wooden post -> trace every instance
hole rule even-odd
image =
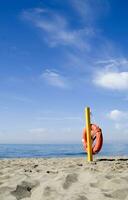
[[[87,160],[89,161],[93,161],[92,148],[91,133],[91,128],[90,123],[91,125],[90,120],[90,109],[88,106],[86,109],[85,107],[85,111],[86,125],[87,139],[87,153],[88,155]]]

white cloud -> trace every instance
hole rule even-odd
[[[115,58],[114,60],[114,58],[103,60],[99,60],[95,62],[96,65],[100,65],[106,69],[107,70],[113,69],[114,71],[114,69],[117,70],[120,68],[123,69],[127,69],[128,65],[128,59],[127,59],[123,57],[124,58]]]
[[[30,128],[29,133],[36,134],[42,134],[46,133],[46,129],[42,128],[33,128],[35,129],[31,129]]]
[[[35,119],[41,121],[39,120],[43,121],[41,120],[45,120],[48,121],[46,120],[51,121],[49,120],[54,121],[61,121],[70,120],[70,121],[74,120],[78,121],[82,121],[81,117],[70,116],[66,117],[38,117]]]
[[[120,64],[119,63],[116,59],[109,59],[107,60],[99,60],[95,62],[96,65],[100,65],[104,67],[105,69],[110,70],[115,68],[116,69],[118,68],[116,67]]]
[[[128,133],[128,124],[125,122],[126,123],[122,122],[117,122],[119,123],[115,123],[115,128],[118,132],[119,130],[119,136],[117,136],[121,138],[120,140],[125,139],[123,140],[127,141]],[[121,137],[125,137],[123,138]]]
[[[31,144],[31,139],[36,143],[48,143],[46,144],[53,143],[59,143],[63,144],[63,142],[70,143],[76,143],[81,142],[81,136],[80,138],[78,133],[82,130],[79,128],[64,127],[62,128],[58,127],[58,128],[53,127],[51,128],[46,129],[42,128],[37,128],[31,129],[27,132],[31,134],[27,134],[25,139],[28,141],[30,140],[29,144],[30,142]]]
[[[113,110],[108,113],[108,117],[112,120],[116,121],[120,121],[126,119],[128,119],[128,113],[127,112],[121,111],[117,109],[116,109],[114,110]]]
[[[57,72],[50,70],[46,69],[48,70],[46,70],[42,73],[41,78],[47,83],[52,86],[60,88],[65,89],[69,88],[69,86],[67,78],[61,75]]]
[[[14,93],[10,94],[6,93],[5,94],[1,96],[4,98],[10,99],[8,100],[11,101],[15,101],[21,103],[33,103],[33,100],[27,96],[23,95],[13,94]],[[8,108],[5,106],[2,107],[7,110]],[[1,109],[1,104],[0,107]]]
[[[30,9],[22,12],[22,18],[23,18],[28,21],[32,22],[33,25],[38,28],[42,31],[43,37],[47,43],[51,46],[64,45],[74,46],[77,48],[84,49],[84,48],[88,50],[89,48],[88,39],[94,35],[95,35],[93,28],[85,25],[81,28],[74,29],[70,27],[70,22],[65,17],[50,10],[46,9],[34,8],[36,9]]]
[[[94,63],[100,67],[97,71],[96,71],[93,82],[97,85],[102,87],[114,90],[127,90],[128,88],[128,70],[127,72],[128,64],[128,59],[127,59],[123,57],[122,58],[114,59],[114,58],[103,60],[99,60]]]
[[[15,101],[18,101],[26,103],[32,103],[33,102],[30,98],[23,96],[18,96],[14,95],[9,97]]]
[[[83,18],[84,22],[85,20],[87,24],[88,23],[98,20],[96,19],[99,18],[102,14],[102,17],[108,13],[109,9],[109,4],[107,0],[106,1],[100,0],[95,1],[91,0],[71,0],[72,7],[74,8],[79,15],[79,16]]]
[[[64,61],[67,56],[67,63],[64,65],[68,66],[73,67],[73,69],[85,72],[86,70],[90,73],[92,69],[94,57],[99,57],[99,61],[97,61],[95,67],[98,65],[103,66],[101,67],[106,69],[103,71],[99,70],[100,72],[96,73],[93,82],[97,85],[109,89],[124,90],[128,90],[128,73],[126,69],[121,68],[121,72],[115,70],[122,65],[125,66],[128,64],[128,60],[124,58],[118,59],[105,59],[112,55],[116,55],[115,50],[111,41],[109,41],[103,36],[101,31],[97,28],[96,24],[90,24],[90,20],[97,18],[100,15],[107,11],[109,7],[107,1],[98,0],[96,3],[92,1],[75,0],[71,0],[69,4],[74,10],[77,17],[79,13],[80,19],[77,28],[72,26],[73,25],[67,15],[61,15],[57,10],[56,12],[52,10],[39,8],[29,9],[22,12],[22,18],[32,23],[32,25],[39,29],[43,38],[50,46],[54,47],[58,45],[68,45],[68,47],[64,53]],[[50,85],[62,88],[67,88],[68,84],[66,79],[58,73],[52,71],[48,71],[41,75],[45,76],[42,78]],[[97,42],[99,46],[98,54],[97,51]],[[82,22],[81,24],[81,19],[86,19]],[[105,60],[100,60],[101,56]],[[109,71],[113,69],[116,71]]]
[[[117,137],[121,139],[122,140],[123,138],[123,140],[127,139],[128,129],[128,122],[127,124],[128,118],[128,113],[127,111],[123,111],[116,109],[111,111],[107,114],[107,116],[111,121],[112,119],[113,125],[114,129],[115,128],[114,132],[116,130]],[[121,137],[123,136],[124,138]]]
[[[103,71],[96,73],[93,81],[96,85],[106,88],[114,90],[128,90],[128,72],[124,71],[126,72],[116,72],[106,71]]]
[[[115,126],[116,129],[119,130],[125,127],[124,126],[124,125],[120,123],[116,123]]]

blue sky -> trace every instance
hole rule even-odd
[[[57,0],[18,0],[0,0],[0,99],[0,143],[80,143],[82,131],[85,123],[84,114],[84,107],[90,106],[92,113],[92,122],[97,124],[103,129],[104,139],[105,142],[111,142],[115,141],[128,142],[128,80],[128,15],[128,2],[119,0],[67,0],[63,1]]]

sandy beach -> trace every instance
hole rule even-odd
[[[49,159],[47,158],[37,159],[22,159],[4,160],[0,160],[0,200],[39,200],[94,200],[113,199],[128,200],[128,158],[98,158],[94,161],[90,163],[87,162],[85,158],[53,158]]]

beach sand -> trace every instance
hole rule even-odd
[[[95,159],[95,161],[88,163],[85,158],[41,158],[38,159],[34,158],[32,159],[26,159],[0,160],[0,200],[39,200],[94,200],[106,200],[110,199],[128,200],[128,158],[105,158]]]

